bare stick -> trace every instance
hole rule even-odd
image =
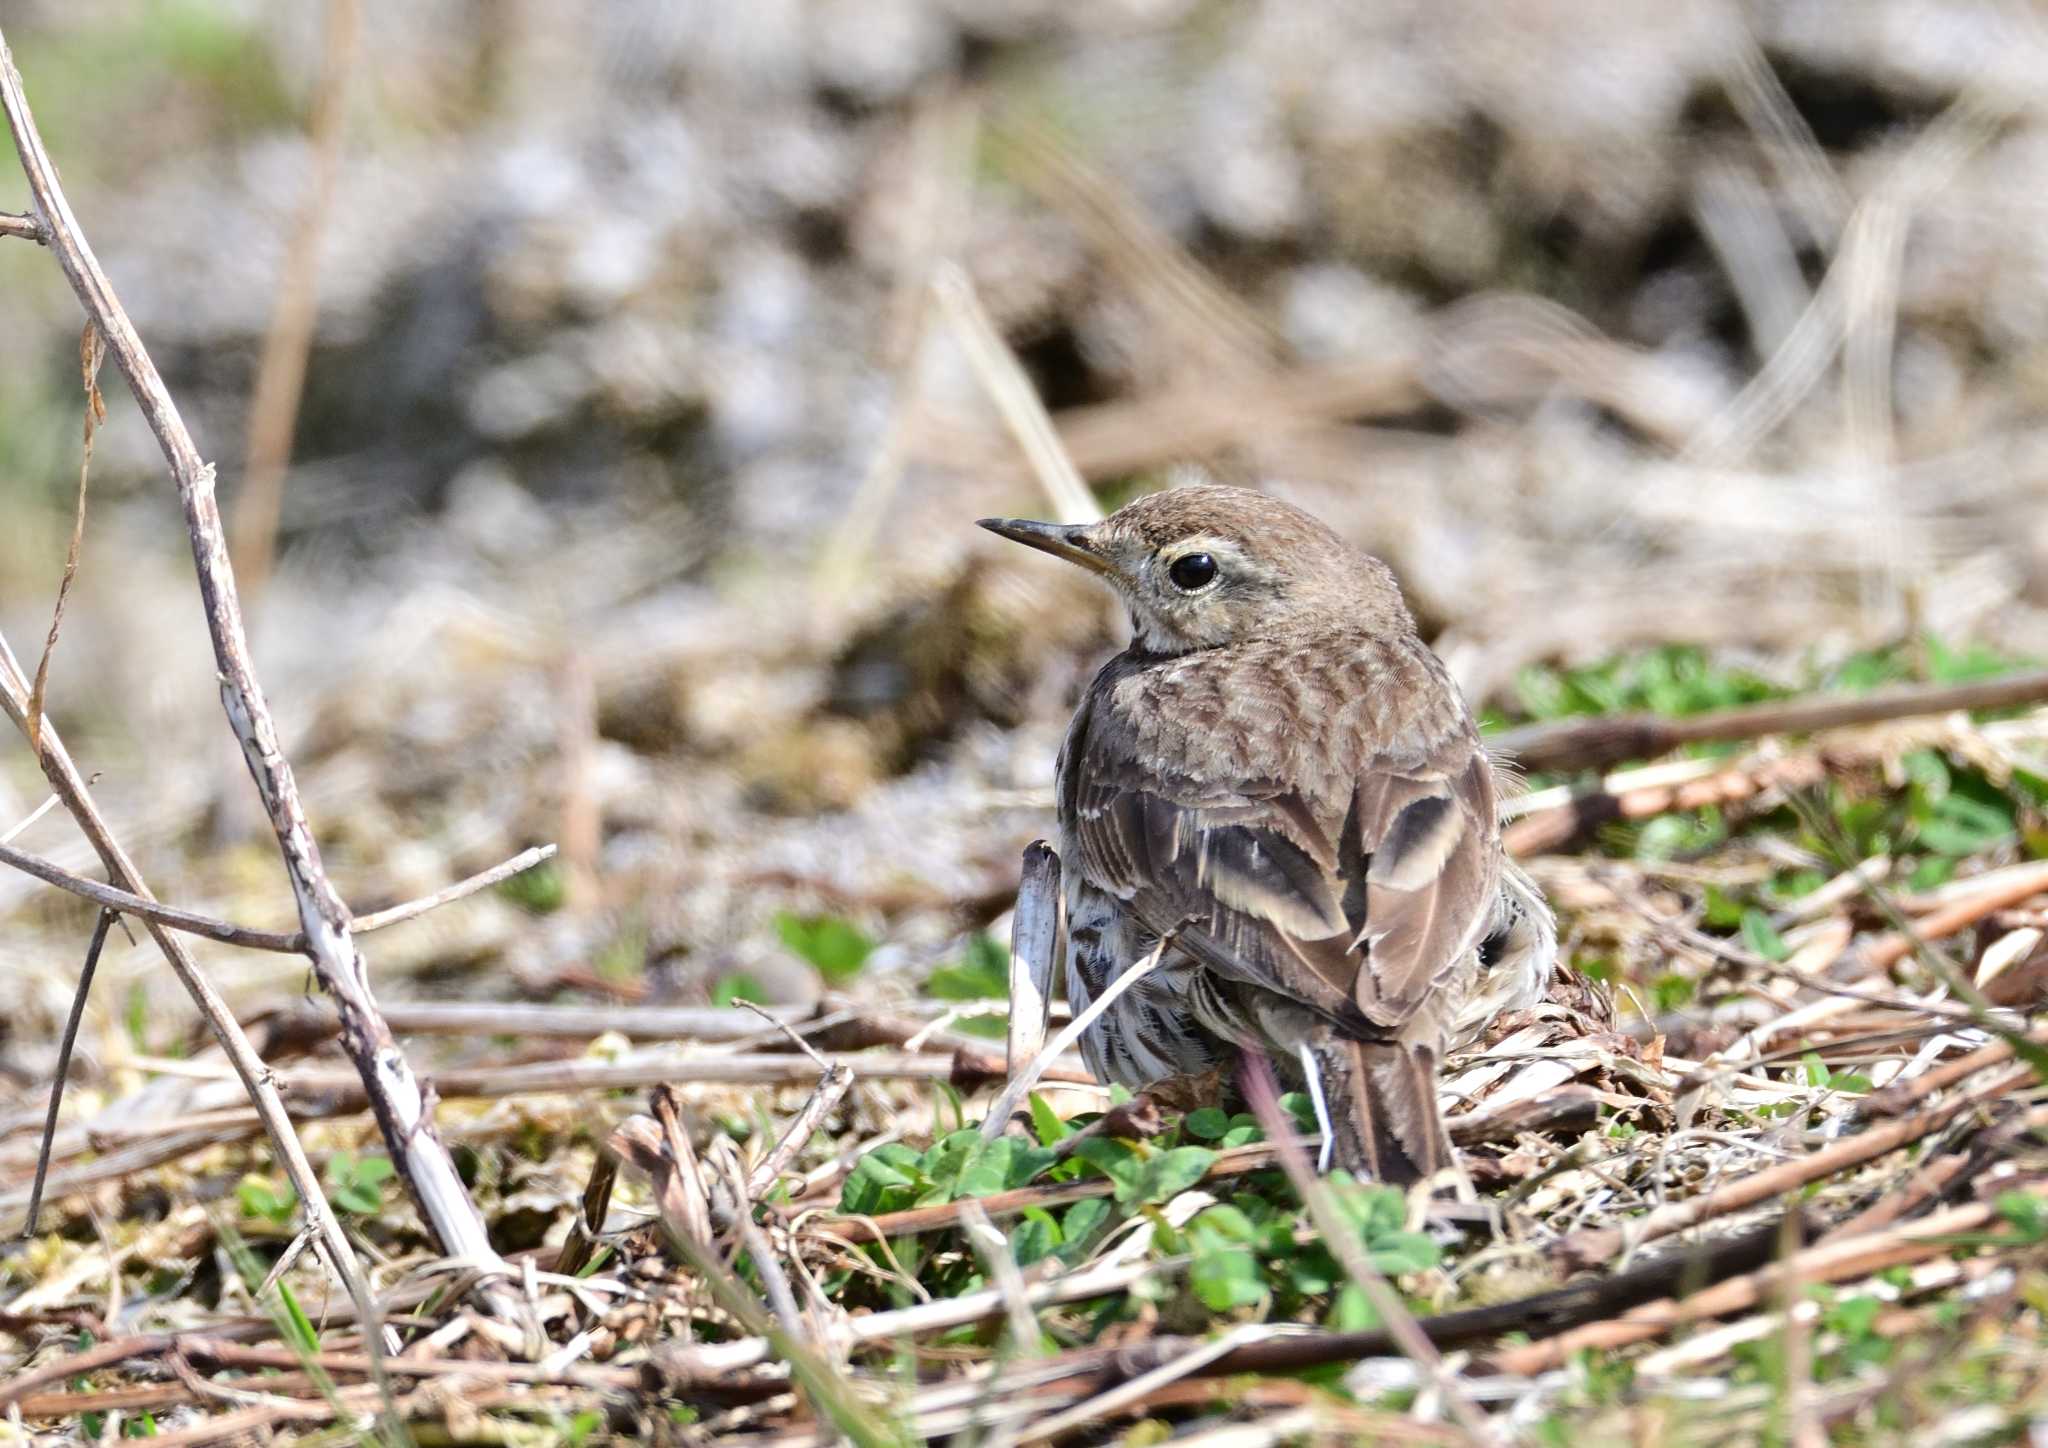
[[[849,1349],[890,1341],[917,1333],[948,1329],[990,1319],[1010,1311],[1002,1290],[991,1288],[903,1308],[846,1319],[838,1331],[839,1344]],[[712,1381],[772,1359],[772,1347],[767,1337],[759,1335],[721,1343],[676,1343],[656,1346],[649,1364],[672,1384]],[[1177,1272],[1186,1266],[1185,1257],[1160,1261],[1100,1263],[1026,1286],[1026,1301],[1031,1308],[1090,1299],[1123,1290],[1141,1280]]]
[[[1982,890],[1964,896],[1924,916],[1908,930],[1896,931],[1868,944],[1863,953],[1874,970],[1887,970],[1927,942],[1953,935],[1991,914],[2014,905],[2048,889],[2048,861],[1987,875]]]
[[[1486,1444],[1495,1437],[1489,1422],[1468,1397],[1399,1296],[1360,1248],[1358,1235],[1311,1166],[1307,1155],[1295,1142],[1269,1066],[1263,1057],[1244,1055],[1246,1098],[1274,1146],[1279,1163],[1296,1189],[1328,1248],[1369,1302],[1399,1348],[1437,1392],[1447,1410],[1475,1441]]]
[[[9,866],[109,909],[142,918],[182,932],[249,949],[286,954],[306,954],[309,948],[306,934],[261,931],[181,909],[77,875],[49,861],[0,844],[0,865]],[[424,897],[352,920],[352,929],[358,933],[377,930],[418,917],[434,909],[486,889],[551,857],[554,845],[534,847],[492,868]]]
[[[47,246],[47,235],[39,220],[35,216],[0,212],[0,236],[10,236],[32,241]]]
[[[639,1089],[667,1083],[804,1084],[815,1079],[815,1067],[801,1057],[774,1053],[708,1054],[680,1057],[667,1053],[650,1053],[609,1061],[547,1061],[515,1066],[491,1065],[449,1068],[436,1077],[445,1096],[496,1098],[532,1091]],[[962,1078],[1000,1079],[1000,1063],[993,1059],[963,1061],[958,1054],[872,1052],[827,1059],[854,1069],[865,1079],[961,1082]],[[295,1101],[329,1098],[338,1110],[361,1102],[360,1082],[342,1070],[277,1072],[288,1095]],[[1093,1079],[1083,1071],[1060,1067],[1055,1078],[1074,1084]]]
[[[703,1171],[686,1127],[680,1119],[679,1105],[671,1088],[666,1085],[655,1088],[651,1103],[665,1149],[666,1177],[656,1176],[658,1194],[665,1213],[686,1239],[708,1243],[712,1240],[710,1210]]]
[[[105,421],[106,409],[96,381],[105,356],[105,341],[94,322],[89,318],[80,338],[80,366],[85,397],[82,453],[72,532],[46,640],[30,689],[28,742],[32,753],[39,751],[49,669],[59,640],[65,609],[78,570],[85,526],[89,475],[97,426]]]
[[[1764,793],[1809,787],[1826,778],[1827,762],[1819,753],[1803,753],[1776,760],[1749,760],[1724,769],[1686,773],[1694,776],[1676,783],[1613,789],[1629,776],[1613,776],[1598,789],[1573,797],[1564,805],[1531,812],[1513,821],[1503,832],[1503,848],[1518,858],[1559,850],[1597,826],[1612,820],[1645,819],[1675,811],[1752,801]]]
[[[771,1191],[784,1171],[806,1145],[825,1119],[840,1103],[854,1084],[855,1072],[849,1063],[842,1061],[828,1064],[813,1093],[768,1154],[748,1175],[745,1186],[748,1201],[758,1200]]]
[[[1685,1201],[1668,1203],[1623,1226],[1582,1230],[1558,1241],[1552,1251],[1571,1268],[1582,1268],[1613,1261],[1629,1248],[1638,1247],[1719,1216],[1751,1206],[1887,1154],[1931,1134],[1964,1113],[2036,1080],[2030,1068],[2020,1068],[1940,1105],[1876,1125],[1810,1153],[1767,1168]]]
[[[253,671],[215,492],[213,467],[203,460],[157,370],[89,247],[62,191],[54,165],[35,126],[10,49],[0,33],[0,96],[32,196],[54,251],[88,315],[100,328],[170,466],[184,512],[226,713],[266,807],[293,889],[312,967],[339,1007],[342,1045],[357,1067],[386,1142],[445,1254],[478,1264],[486,1279],[505,1269],[433,1123],[429,1096],[377,1012],[365,962],[351,935],[347,910],[327,877],[265,697]]]
[[[38,1152],[23,1236],[33,1236],[37,1229],[41,1201],[73,1050],[101,953],[114,918],[111,911],[102,910],[97,917],[60,1045],[52,1083],[48,1111]]]
[[[15,824],[0,834],[0,845],[9,844],[36,823],[60,803],[59,797],[53,793],[45,797],[41,804]]]
[[[229,1008],[198,968],[181,939],[155,922],[147,922],[150,933],[208,1023],[248,1093],[313,1226],[317,1229],[330,1261],[347,1286],[363,1320],[372,1321],[369,1293],[356,1264],[353,1247],[326,1201],[320,1181],[297,1138],[277,1087]],[[99,855],[109,876],[139,897],[150,898],[139,872],[108,828],[56,730],[45,723],[39,762],[47,779]],[[25,735],[29,684],[4,636],[0,636],[0,707]],[[6,64],[4,42],[0,42],[0,67]]]
[[[1492,1357],[1488,1365],[1497,1371],[1527,1377],[1559,1367],[1581,1348],[1610,1349],[1657,1337],[1680,1325],[1755,1307],[1795,1278],[1803,1285],[1863,1277],[1896,1266],[1953,1251],[1955,1234],[1979,1229],[1996,1219],[1989,1204],[1972,1203],[1866,1236],[1825,1241],[1784,1261],[1686,1295],[1643,1304],[1620,1318],[1586,1324],[1549,1339],[1505,1349]]]
[[[1681,718],[1631,714],[1521,727],[1491,737],[1488,742],[1530,770],[1569,771],[1659,755],[1691,743],[1739,741],[1771,734],[1803,733],[1914,716],[2017,707],[2048,700],[2048,668],[1960,684],[1898,688],[1850,698],[1828,697],[1785,700]]]
[[[1014,912],[1009,968],[1010,1005],[1006,1052],[1009,1071],[1013,1076],[1043,1048],[1051,993],[1065,941],[1059,857],[1044,840],[1032,842],[1024,851],[1019,890]]]
[[[1145,959],[1131,966],[1110,981],[1100,995],[1070,1021],[1054,1040],[1021,1069],[1013,1073],[982,1124],[983,1139],[991,1140],[1003,1133],[1013,1112],[1042,1077],[1050,1065],[1075,1045],[1087,1028],[1123,994],[1159,966],[1175,935],[1169,930]]]

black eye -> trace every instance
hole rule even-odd
[[[1213,558],[1206,553],[1197,552],[1184,555],[1174,561],[1168,569],[1169,577],[1174,586],[1185,592],[1196,592],[1210,583],[1216,576],[1217,566]]]

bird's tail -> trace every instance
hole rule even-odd
[[[1366,1042],[1334,1037],[1311,1048],[1320,1072],[1334,1146],[1331,1162],[1358,1178],[1405,1186],[1455,1163],[1455,1155],[1437,1100],[1436,1052],[1429,1047],[1389,1042]]]

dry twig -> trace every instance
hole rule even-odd
[[[2037,670],[1959,684],[1910,686],[1854,697],[1825,697],[1784,700],[1679,718],[1645,714],[1621,714],[1527,726],[1489,737],[1489,743],[1528,770],[1568,771],[1657,756],[1693,743],[1738,741],[1776,734],[1807,733],[1919,715],[2012,708],[2048,700],[2048,670]]]
[[[4,33],[0,35],[0,97],[46,238],[85,310],[107,342],[169,464],[184,512],[219,677],[222,703],[268,812],[293,889],[313,968],[340,1008],[342,1043],[355,1063],[395,1162],[447,1254],[497,1269],[503,1266],[432,1122],[431,1095],[414,1074],[377,1011],[365,960],[352,938],[347,909],[328,879],[266,700],[253,671],[215,493],[214,470],[202,458],[176,406],[76,222],[34,121]]]

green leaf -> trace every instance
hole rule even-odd
[[[1995,1209],[2001,1218],[2018,1231],[2030,1242],[2038,1242],[2048,1238],[2048,1200],[2037,1194],[2020,1191],[2009,1191],[1999,1194],[1994,1203]]]
[[[1790,949],[1766,914],[1755,907],[1747,907],[1741,914],[1740,932],[1745,942],[1754,953],[1772,961],[1782,961],[1790,957]]]
[[[962,1128],[949,1133],[925,1152],[919,1163],[919,1170],[930,1185],[917,1196],[916,1205],[934,1205],[949,1201],[960,1194],[960,1180],[981,1155],[984,1144],[978,1128]]]
[[[1027,1267],[1051,1255],[1062,1243],[1064,1239],[1056,1219],[1045,1208],[1031,1207],[1024,1210],[1021,1219],[1008,1237],[1014,1259],[1020,1267]]]
[[[1009,953],[1005,947],[988,935],[978,933],[970,939],[965,958],[958,964],[941,967],[933,972],[927,982],[927,992],[936,998],[952,1000],[993,999],[1007,1000],[1009,993]]]
[[[1191,1232],[1214,1235],[1220,1241],[1251,1243],[1259,1239],[1259,1228],[1241,1208],[1227,1203],[1220,1203],[1207,1208],[1194,1218],[1190,1225]]]
[[[1656,1010],[1661,1013],[1677,1010],[1690,1003],[1696,991],[1696,983],[1690,978],[1675,973],[1662,975],[1652,982],[1652,999]]]
[[[1096,1197],[1082,1200],[1071,1205],[1061,1219],[1061,1243],[1057,1254],[1071,1265],[1091,1249],[1094,1235],[1113,1214],[1109,1201]]]
[[[325,1175],[330,1188],[330,1199],[335,1206],[358,1215],[373,1215],[384,1207],[381,1184],[392,1176],[395,1167],[387,1156],[379,1155],[357,1158],[347,1152],[340,1152],[330,1158]]]
[[[844,984],[858,974],[875,947],[875,943],[847,921],[833,916],[802,917],[789,912],[778,912],[774,919],[777,935],[789,950],[812,965],[829,984]]]
[[[917,1171],[918,1154],[900,1143],[892,1143],[860,1157],[843,1185],[839,1209],[843,1214],[876,1215],[908,1206],[923,1183]]]
[[[1032,1145],[1017,1137],[1004,1136],[984,1144],[962,1168],[954,1192],[955,1198],[982,1196],[1024,1185],[1055,1161],[1056,1153],[1049,1149]]]
[[[1336,1294],[1326,1319],[1326,1324],[1330,1330],[1341,1332],[1360,1332],[1373,1330],[1381,1326],[1379,1318],[1362,1290],[1354,1283],[1346,1281]]]
[[[1406,1221],[1407,1207],[1405,1195],[1397,1188],[1357,1184],[1342,1170],[1331,1173],[1331,1180],[1336,1189],[1336,1199],[1346,1218],[1353,1223],[1369,1243],[1387,1234],[1401,1232]]]
[[[503,881],[496,888],[501,895],[533,913],[546,914],[560,909],[566,900],[566,878],[558,860],[548,859]]]
[[[1970,855],[2004,843],[2015,835],[2016,827],[2010,807],[2003,802],[1980,798],[1957,790],[1947,794],[1934,805],[1931,815],[1919,825],[1917,842],[1938,854],[1957,857]]]
[[[1115,1183],[1117,1201],[1129,1202],[1136,1191],[1140,1160],[1135,1150],[1126,1143],[1107,1137],[1091,1137],[1077,1144],[1072,1154],[1075,1158],[1088,1164]]]
[[[1196,1251],[1189,1270],[1189,1283],[1197,1298],[1212,1311],[1223,1312],[1261,1302],[1267,1296],[1267,1288],[1257,1259],[1240,1246],[1225,1246]]]
[[[749,1001],[759,1004],[766,1004],[768,999],[763,986],[752,976],[742,972],[721,975],[710,991],[711,1004],[720,1007],[729,1007],[740,1001]]]
[[[1055,1145],[1069,1135],[1072,1130],[1058,1116],[1040,1093],[1032,1092],[1027,1098],[1034,1131],[1041,1145],[1050,1147]]]
[[[1297,1249],[1291,1257],[1283,1258],[1289,1285],[1296,1294],[1303,1297],[1319,1296],[1333,1291],[1343,1275],[1327,1249],[1320,1244],[1310,1244]]]
[[[1370,1259],[1375,1269],[1385,1275],[1394,1276],[1425,1270],[1436,1266],[1440,1260],[1440,1250],[1435,1242],[1423,1234],[1405,1231],[1395,1231],[1375,1237],[1370,1241]]]
[[[1830,1084],[1831,1072],[1817,1052],[1809,1049],[1802,1055],[1802,1064],[1808,1085],[1815,1087],[1826,1087]]]
[[[1746,912],[1742,905],[1719,886],[1710,884],[1705,889],[1702,920],[1705,924],[1716,929],[1725,929],[1738,925],[1743,919]]]
[[[276,1285],[283,1309],[280,1327],[287,1340],[287,1345],[303,1353],[311,1354],[319,1351],[319,1339],[315,1329],[286,1282],[280,1280]]]
[[[1306,1133],[1314,1133],[1321,1129],[1312,1098],[1306,1092],[1288,1092],[1281,1096],[1280,1103],[1292,1118],[1299,1129]]]
[[[249,1177],[242,1180],[237,1187],[237,1201],[243,1216],[254,1219],[264,1219],[281,1226],[289,1222],[297,1202],[296,1191],[288,1184],[281,1188],[263,1178]]]
[[[1193,1186],[1205,1176],[1215,1160],[1216,1152],[1205,1148],[1186,1146],[1162,1152],[1150,1158],[1139,1169],[1132,1187],[1132,1198],[1141,1203],[1162,1203]],[[1120,1183],[1118,1199],[1125,1200]]]
[[[1215,1107],[1204,1107],[1187,1114],[1183,1119],[1182,1126],[1185,1134],[1198,1140],[1213,1141],[1222,1137],[1230,1129],[1230,1119],[1227,1113]]]

